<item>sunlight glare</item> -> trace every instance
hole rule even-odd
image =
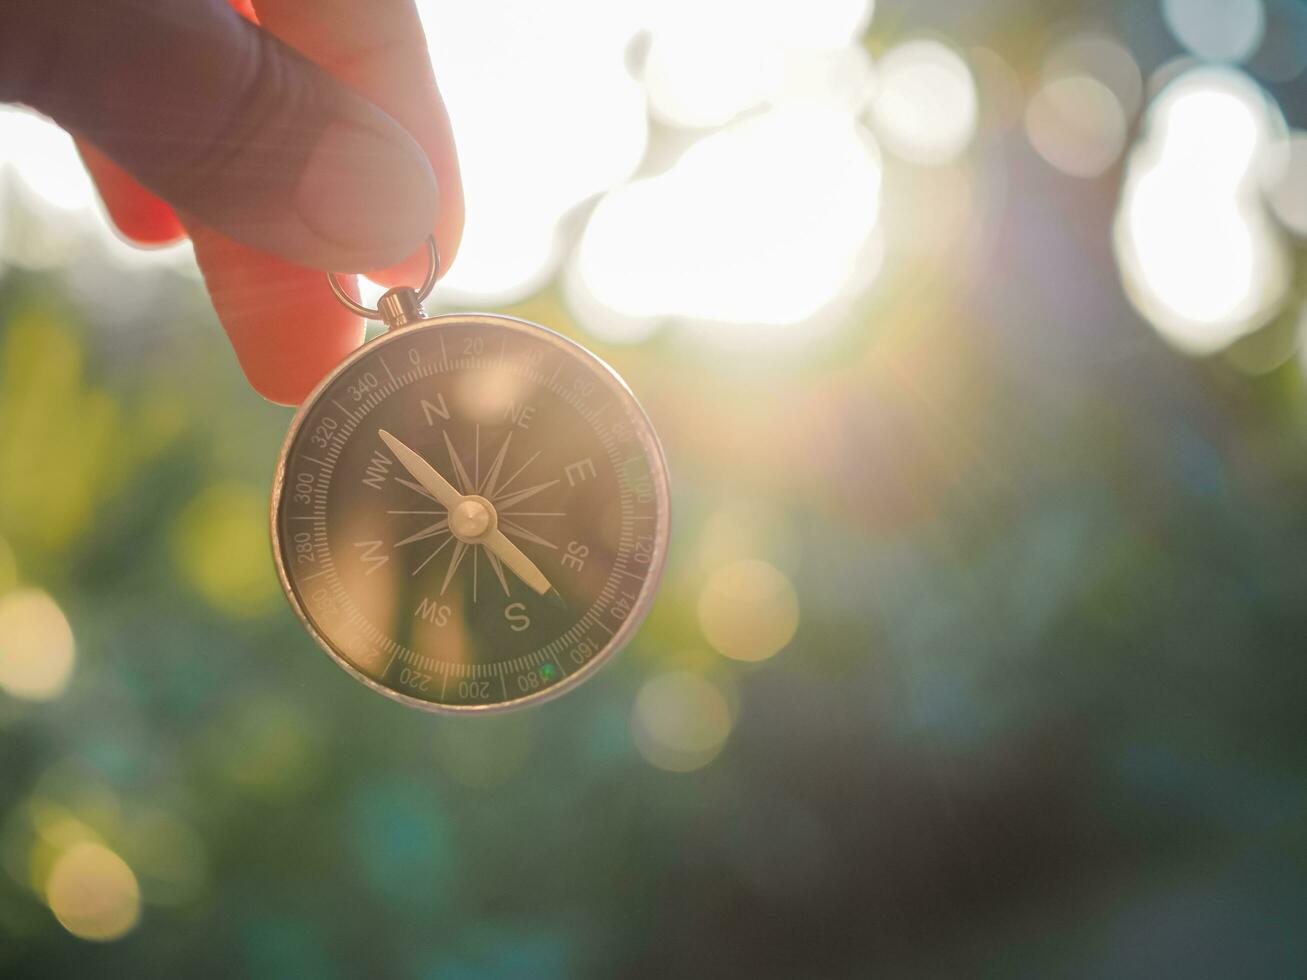
[[[847,114],[815,103],[793,103],[740,122],[693,145],[666,173],[619,188],[600,201],[582,237],[576,256],[580,282],[600,306],[633,320],[666,317],[721,323],[784,325],[801,322],[817,313],[844,289],[871,242],[878,216],[881,167],[874,139]]]
[[[643,157],[647,139],[647,118],[642,88],[626,69],[625,51],[640,24],[631,5],[582,0],[565,5],[542,5],[524,0],[506,0],[500,3],[458,5],[422,4],[421,11],[434,65],[457,138],[468,220],[458,259],[442,282],[442,297],[502,303],[526,295],[549,279],[559,258],[558,225],[566,211],[628,177]]]
[[[1277,126],[1275,109],[1251,79],[1225,69],[1199,69],[1178,77],[1160,94],[1149,111],[1145,139],[1131,157],[1115,229],[1115,250],[1132,301],[1169,341],[1187,352],[1199,354],[1216,352],[1260,325],[1281,303],[1288,283],[1289,263],[1285,247],[1266,214],[1255,176]]]
[[[891,49],[880,61],[873,113],[878,133],[892,152],[910,162],[921,164],[946,163],[959,155],[971,140],[977,124],[977,92],[971,72],[959,54],[941,42],[928,38],[903,43]]]
[[[727,0],[706,4],[691,0],[673,0],[652,7],[651,39],[643,76],[655,116],[668,123],[691,128],[716,127],[787,89],[797,75],[810,74],[814,64],[835,59],[866,27],[873,11],[869,0],[830,0],[815,4],[789,0]]]

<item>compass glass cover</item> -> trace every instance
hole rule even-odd
[[[469,711],[523,703],[558,693],[587,675],[630,636],[647,610],[663,564],[668,530],[667,484],[662,455],[647,418],[625,385],[603,362],[568,340],[532,324],[490,315],[450,315],[391,332],[369,344],[334,373],[295,418],[273,484],[273,540],[282,584],[300,617],[327,651],[359,680],[407,704]],[[425,463],[469,504],[452,513],[419,477]],[[510,548],[539,570],[534,587],[516,572]],[[396,444],[421,458],[407,465]],[[508,543],[483,536],[496,528]]]

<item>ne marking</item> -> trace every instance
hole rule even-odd
[[[396,378],[389,366],[382,356],[378,353],[378,360],[386,371],[392,382],[396,382]]]

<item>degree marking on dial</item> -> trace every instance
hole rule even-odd
[[[621,565],[630,565],[622,559],[621,552],[629,548],[632,535],[628,525],[633,520],[660,521],[657,514],[636,514],[630,481],[639,478],[637,474],[621,472],[621,464],[627,461],[618,459],[619,446],[617,440],[606,430],[592,432],[603,447],[605,455],[617,471],[620,502],[619,513],[625,526],[621,528],[617,556]],[[325,454],[332,464],[336,463],[351,432],[356,428],[361,417],[368,414],[392,392],[423,377],[432,377],[438,373],[438,368],[429,360],[404,376],[403,383],[384,386],[376,397],[369,398],[363,407],[367,409],[357,416],[337,401],[336,406],[341,409],[347,419],[333,438],[334,444]],[[529,655],[516,658],[512,661],[497,661],[488,669],[469,669],[469,665],[457,664],[440,661],[438,668],[446,682],[441,686],[443,698],[449,674],[487,676],[491,673],[504,673],[519,666],[537,661],[544,662],[549,648],[538,648]],[[591,399],[580,398],[572,390],[549,384],[543,386],[573,408],[580,419],[589,422],[609,408],[607,404],[595,413],[587,412],[585,403]],[[641,582],[648,576],[635,575],[624,569],[610,569],[609,580],[603,587],[600,601],[592,607],[591,613],[598,611],[609,602],[614,594],[614,584],[621,574]],[[383,649],[404,649],[378,631],[375,626],[363,619],[357,608],[349,609],[360,622],[358,629],[374,635]],[[562,639],[547,646],[566,653],[568,643],[576,642],[578,637],[584,637],[586,629],[592,627],[584,621],[594,617],[589,614]],[[503,368],[530,378],[540,385],[543,380],[542,375],[528,363],[510,364],[505,361]],[[491,358],[464,358],[451,366],[461,369],[472,367],[494,369],[495,361]],[[564,512],[542,511],[538,512],[520,512],[504,515],[513,518],[564,516]],[[342,604],[341,613],[354,604],[337,581],[331,581],[332,591],[339,595]],[[322,502],[330,488],[322,485],[323,481],[330,481],[331,477],[324,471],[315,492],[319,502],[318,511],[322,511]],[[563,355],[556,363],[550,382],[554,382],[561,374],[561,368],[570,364],[572,360]],[[503,506],[510,484],[504,481],[493,495],[500,497],[499,506]],[[539,455],[538,453],[515,473],[512,479],[517,479]],[[446,367],[450,367],[443,337],[438,335],[436,339],[445,355]],[[600,651],[593,647],[594,641],[585,641],[591,646],[586,652],[587,661]],[[570,673],[560,659],[557,664],[563,677]],[[480,482],[479,457],[473,462],[477,471],[474,482]],[[621,441],[620,448],[629,451],[630,439]],[[439,517],[443,512],[437,511],[429,514],[413,516]],[[501,361],[505,360],[506,345],[501,345]],[[648,463],[647,455],[635,457],[642,463]],[[450,538],[446,538],[441,545],[446,548]],[[493,562],[492,552],[487,551],[488,559]],[[484,484],[490,483],[488,470]],[[325,561],[330,561],[329,555],[324,555]],[[421,493],[416,487],[409,488]]]

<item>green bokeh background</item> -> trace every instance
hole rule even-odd
[[[795,350],[721,348],[695,332],[666,331],[635,347],[608,347],[584,336],[554,285],[508,311],[582,339],[628,378],[662,435],[674,480],[674,535],[664,589],[638,640],[591,681],[561,700],[507,716],[454,720],[405,710],[352,683],[304,634],[279,593],[266,538],[268,480],[291,412],[264,403],[247,388],[193,274],[160,268],[126,272],[87,251],[73,268],[0,271],[0,592],[38,587],[57,600],[76,636],[77,665],[65,694],[45,703],[0,696],[0,975],[506,978],[511,977],[1289,977],[1307,963],[1307,604],[1307,403],[1298,359],[1262,357],[1291,334],[1297,307],[1226,355],[1192,361],[1166,347],[1125,301],[1108,246],[1118,175],[1080,183],[1055,174],[1011,131],[981,131],[968,159],[982,206],[965,241],[941,258],[893,266],[841,325]],[[722,658],[703,635],[698,604],[712,573],[741,560],[765,560],[793,583],[799,628],[780,654],[753,664]],[[111,944],[72,937],[47,908],[40,886],[61,846],[81,837],[103,841],[134,869],[144,902],[138,927]],[[687,773],[651,765],[632,728],[642,688],[674,670],[705,677],[730,708],[730,731],[712,761]],[[931,24],[996,48],[1026,74],[1059,18],[1086,12],[1075,5],[966,5],[970,21],[933,4],[914,14],[886,3],[879,37]],[[1147,58],[1166,54],[1161,32],[1118,3],[1113,21]],[[907,198],[919,177],[887,160],[885,199]],[[11,202],[6,249],[18,255],[33,220]],[[1287,118],[1303,125],[1303,84],[1277,92]]]

